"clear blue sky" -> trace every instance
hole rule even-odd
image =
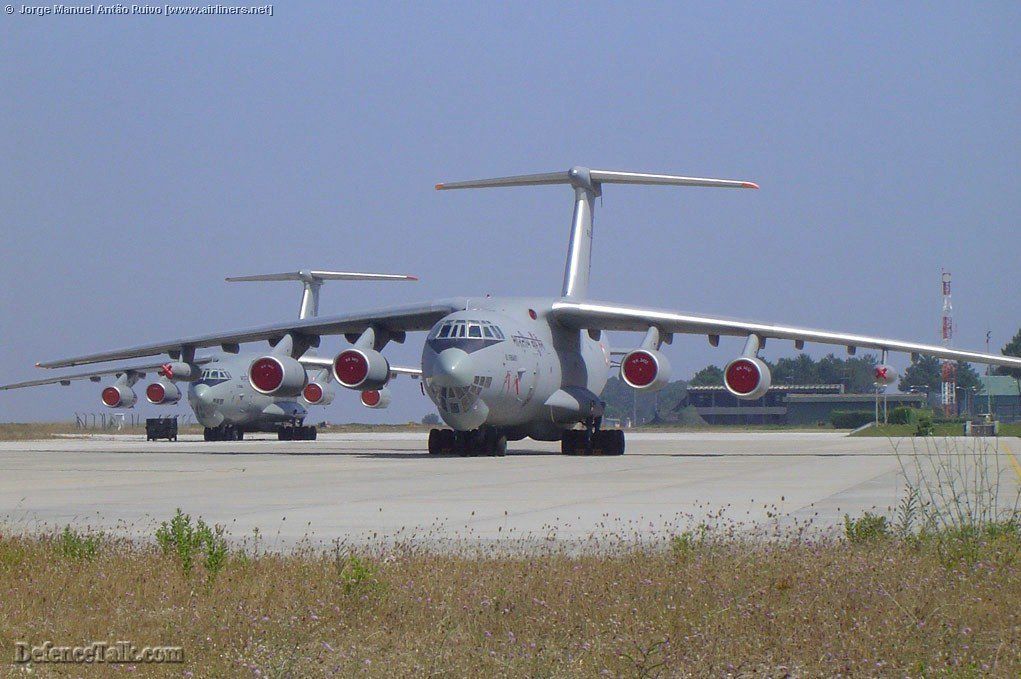
[[[323,289],[324,313],[463,294],[557,294],[561,281],[572,201],[564,187],[437,193],[436,181],[564,169],[576,163],[609,169],[679,173],[758,181],[760,192],[610,186],[596,216],[593,295],[602,299],[930,341],[937,340],[940,266],[953,271],[959,347],[982,349],[988,325],[997,351],[1021,325],[1018,271],[1021,189],[1021,4],[873,3],[582,4],[536,3],[277,4],[274,17],[72,17],[0,15],[0,228],[0,377],[4,382],[38,377],[33,362],[158,339],[285,319],[297,311],[297,284],[227,285],[223,276],[310,267],[408,272],[422,276],[420,284],[334,284]],[[65,419],[75,410],[100,410],[96,384],[0,393],[0,420]],[[369,412],[343,393],[327,411],[331,420],[415,420],[433,409],[406,379],[388,413]],[[737,354],[736,341],[712,350],[703,337],[686,337],[668,349],[678,378]],[[397,363],[416,363],[421,335],[391,352]],[[794,354],[788,343],[770,343],[768,358]],[[343,341],[332,337],[323,349],[333,353]]]

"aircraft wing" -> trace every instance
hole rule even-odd
[[[328,370],[332,369],[334,359],[315,356],[301,356],[298,360],[302,365],[315,368],[319,368]],[[411,367],[395,366],[391,365],[390,369],[391,375],[407,375],[416,378],[420,377],[422,373],[421,369]]]
[[[149,372],[158,371],[167,361],[142,365],[122,366],[95,371],[78,373],[43,379],[22,382],[5,385],[0,385],[0,390],[5,390],[59,383],[65,386],[69,385],[71,381],[86,379],[96,381],[105,376],[117,376],[128,373],[137,373],[140,377]],[[199,357],[192,362],[198,365],[209,363],[213,358],[210,357]]]
[[[87,355],[38,363],[37,367],[56,368],[166,354],[172,354],[193,349],[221,346],[230,347],[243,343],[267,340],[276,340],[289,333],[307,336],[312,336],[359,333],[371,326],[396,332],[429,330],[437,321],[452,312],[464,308],[464,300],[453,299],[370,311],[289,321],[239,330],[194,336]]]
[[[778,339],[793,340],[799,346],[805,342],[809,342],[905,353],[931,355],[941,358],[1021,368],[1021,358],[950,349],[944,347],[855,334],[841,333],[774,324],[769,324],[687,314],[670,311],[591,301],[576,302],[565,300],[554,303],[551,315],[556,321],[567,327],[582,329],[596,329],[612,331],[645,331],[652,325],[664,332],[706,335],[710,337],[724,335],[745,337],[754,333],[763,339]]]

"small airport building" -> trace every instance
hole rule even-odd
[[[700,417],[709,424],[739,425],[782,424],[797,424],[810,426],[829,423],[833,411],[874,411],[876,404],[876,394],[847,394],[842,384],[818,384],[814,385],[773,385],[761,399],[746,401],[737,399],[722,386],[689,386],[684,406],[693,406]],[[901,406],[920,408],[926,406],[926,396],[922,394],[895,393],[884,394],[888,410]]]
[[[980,379],[982,387],[975,397],[974,409],[976,413],[992,412],[994,419],[1001,422],[1010,423],[1021,421],[1021,396],[1018,381],[1009,376],[983,376]]]

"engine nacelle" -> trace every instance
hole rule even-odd
[[[146,398],[149,403],[156,405],[172,405],[177,403],[182,397],[182,393],[176,384],[164,378],[148,385],[146,389]]]
[[[374,409],[383,409],[388,407],[391,402],[391,394],[388,388],[383,387],[379,389],[367,390],[362,391],[360,399],[363,406]]]
[[[379,390],[387,384],[390,377],[390,365],[386,358],[378,352],[371,349],[349,348],[339,353],[334,360],[332,367],[333,376],[341,385],[349,389],[368,390]]]
[[[161,376],[169,380],[176,381],[193,382],[201,379],[202,369],[198,366],[187,362],[174,361],[162,365],[157,372]]]
[[[874,379],[875,383],[881,386],[886,386],[895,382],[898,376],[896,369],[889,365],[885,364],[880,364],[874,367]]]
[[[765,395],[771,385],[771,373],[765,362],[758,358],[745,356],[735,359],[727,364],[724,370],[724,384],[728,391],[737,398],[743,400],[752,400],[760,398]]]
[[[653,392],[662,389],[669,383],[671,372],[671,367],[665,356],[661,352],[650,349],[637,349],[629,353],[622,359],[620,367],[620,377],[628,385],[637,390]]]
[[[328,405],[333,402],[335,395],[335,390],[327,384],[315,381],[307,383],[302,392],[302,400],[309,405],[320,406]]]
[[[249,380],[252,386],[257,392],[267,395],[283,397],[294,397],[300,395],[308,382],[308,377],[304,367],[295,359],[288,356],[267,355],[254,359],[248,369]]]
[[[101,393],[101,399],[104,406],[111,408],[131,408],[137,402],[137,397],[134,391],[129,387],[123,384],[106,386]]]

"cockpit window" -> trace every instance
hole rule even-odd
[[[476,320],[450,320],[438,325],[433,329],[430,339],[458,339],[462,338],[504,340],[505,336],[499,327],[488,321]]]

